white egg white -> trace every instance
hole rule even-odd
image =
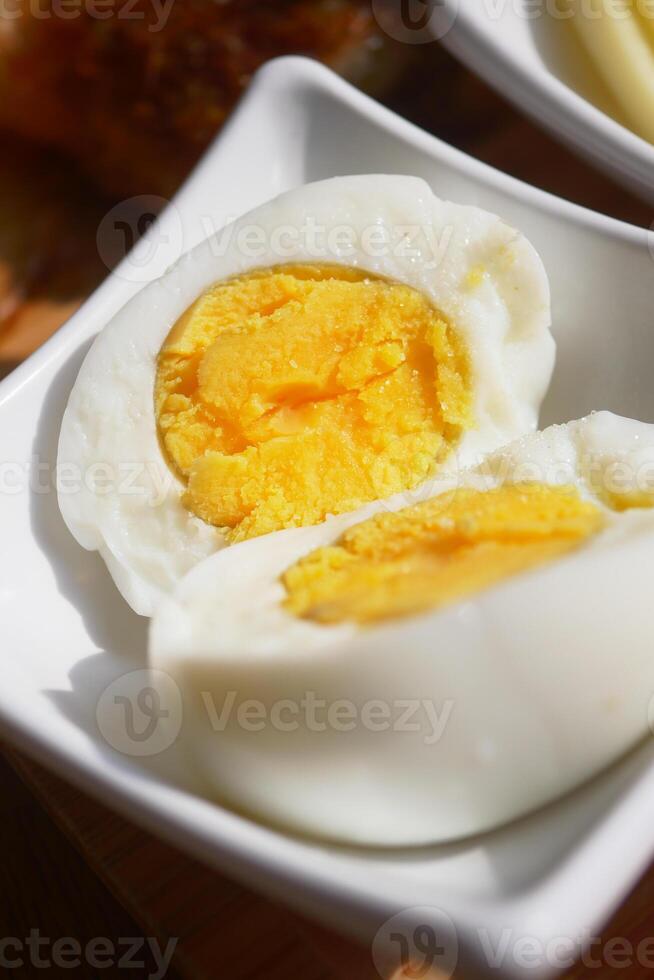
[[[59,464],[82,477],[75,493],[60,492],[60,508],[67,526],[83,547],[100,551],[124,597],[137,612],[148,616],[159,598],[169,592],[188,570],[226,543],[221,531],[198,520],[180,503],[184,487],[169,468],[159,446],[153,402],[157,355],[173,324],[201,293],[216,282],[256,268],[295,262],[329,262],[356,267],[409,285],[423,292],[457,326],[468,348],[473,375],[476,426],[459,444],[459,458],[489,450],[535,428],[538,410],[553,368],[554,346],[550,333],[549,288],[541,261],[527,240],[492,214],[439,200],[422,179],[400,176],[355,176],[330,179],[293,190],[254,210],[190,251],[158,280],[146,286],[101,332],[86,358],[73,389],[63,421],[59,447]]]
[[[181,737],[210,794],[238,808],[300,832],[345,841],[379,845],[403,845],[448,840],[484,831],[536,808],[585,781],[645,736],[654,688],[654,605],[650,597],[654,574],[654,509],[606,510],[606,527],[575,551],[443,609],[381,625],[322,625],[298,619],[284,610],[280,574],[303,555],[336,539],[344,529],[384,507],[395,510],[411,502],[405,494],[315,527],[294,529],[252,540],[212,556],[189,573],[159,606],[150,628],[150,663],[174,679],[185,700]],[[441,479],[436,491],[464,485],[484,488],[526,480],[573,485],[603,508],[603,488],[654,490],[654,427],[603,412],[520,439],[471,468]]]

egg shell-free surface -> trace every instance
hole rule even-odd
[[[381,625],[361,627],[353,623],[325,626],[297,618],[280,606],[285,594],[279,576],[298,558],[337,539],[357,518],[339,518],[321,526],[272,534],[224,552],[197,566],[155,613],[150,635],[151,664],[175,678],[186,702],[181,737],[210,791],[234,805],[307,833],[368,844],[399,845],[439,841],[478,833],[549,801],[608,765],[647,732],[649,694],[654,686],[654,613],[648,597],[654,568],[654,510],[606,514],[607,527],[575,551],[443,609]],[[592,417],[519,440],[470,472],[463,471],[438,489],[520,482],[527,468],[544,482],[576,486],[583,495],[595,500],[591,484],[617,463],[636,480],[648,472],[654,488],[654,427],[600,412]],[[259,703],[261,717],[247,718],[247,705]],[[387,503],[393,510],[407,505],[408,494]]]
[[[184,487],[163,458],[154,415],[154,387],[157,355],[172,325],[210,284],[255,268],[317,259],[352,266],[404,283],[420,291],[455,324],[470,358],[475,424],[458,445],[459,456],[471,458],[533,428],[553,368],[554,346],[549,330],[549,285],[540,259],[524,237],[489,212],[439,200],[424,181],[414,177],[365,175],[339,178],[301,187],[270,201],[198,245],[127,304],[101,332],[83,363],[64,416],[59,446],[59,465],[85,477],[75,493],[59,492],[60,507],[68,527],[82,546],[100,551],[120,591],[139,614],[150,615],[155,604],[193,565],[225,544],[223,533],[187,512],[181,500]],[[366,245],[369,229],[387,231],[388,244]],[[254,229],[260,245],[245,247]],[[323,230],[309,240],[306,225]],[[346,229],[346,235],[331,235],[333,230]],[[100,492],[92,485],[99,472]]]

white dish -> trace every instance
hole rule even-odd
[[[445,12],[444,29],[437,32],[447,48],[473,71],[553,134],[627,188],[650,202],[654,201],[654,147],[620,123],[621,114],[598,78],[567,19],[553,18],[548,12],[556,8],[554,3],[534,4],[525,0],[443,0]]]
[[[596,930],[645,868],[654,851],[654,752],[649,742],[601,778],[560,803],[499,832],[454,845],[401,851],[353,850],[297,839],[251,822],[193,795],[192,779],[174,747],[142,760],[113,749],[126,747],[107,723],[106,709],[130,682],[116,679],[145,667],[145,622],[131,613],[113,586],[100,558],[79,548],[62,524],[54,492],[44,489],[55,460],[58,430],[66,398],[90,339],[143,282],[228,219],[292,185],[341,173],[381,171],[422,175],[442,198],[488,207],[521,229],[540,251],[551,278],[559,359],[542,421],[562,421],[601,407],[651,422],[654,417],[650,362],[654,352],[650,312],[654,305],[654,281],[647,233],[567,204],[485,167],[397,118],[319,66],[301,59],[284,59],[263,68],[233,120],[150,234],[141,266],[128,258],[58,334],[0,386],[0,527],[4,560],[0,568],[2,621],[0,715],[5,735],[53,768],[176,845],[296,907],[368,942],[391,915],[408,909],[402,922],[412,927],[430,914],[438,924],[455,920],[461,973],[473,976],[544,977],[557,973],[551,954],[538,970],[525,965],[524,938],[539,946],[560,936],[557,954],[577,949],[585,930]],[[498,968],[487,948],[508,943]]]

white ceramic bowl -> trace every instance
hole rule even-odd
[[[146,622],[132,614],[114,588],[101,559],[80,549],[65,529],[48,479],[53,473],[60,420],[70,387],[92,336],[142,283],[226,220],[294,184],[342,173],[381,171],[418,174],[427,179],[440,196],[494,210],[526,233],[540,252],[550,273],[559,358],[543,421],[576,418],[599,406],[650,421],[654,418],[654,390],[652,386],[654,277],[647,233],[578,208],[515,181],[455,151],[383,109],[316,64],[300,59],[283,59],[260,71],[241,107],[136,255],[128,258],[56,336],[0,385],[0,605],[2,622],[0,716],[4,734],[40,760],[133,819],[205,861],[366,942],[396,913],[401,917],[380,931],[374,949],[378,961],[393,954],[394,934],[427,921],[447,930],[447,966],[456,955],[463,976],[547,977],[570,961],[587,931],[597,929],[654,855],[654,759],[649,743],[599,779],[554,806],[492,834],[453,845],[389,851],[340,848],[288,836],[209,803],[196,794],[193,775],[163,730],[157,755],[139,755],[139,737],[125,739],[126,703],[145,666]],[[137,732],[154,721],[132,704]]]
[[[435,20],[436,32],[446,47],[472,70],[551,133],[630,190],[650,202],[654,202],[654,147],[619,122],[620,114],[590,64],[569,23],[548,14],[555,4],[545,2],[534,4],[532,0],[441,0],[443,27],[439,30],[440,19]]]

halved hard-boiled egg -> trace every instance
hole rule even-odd
[[[298,526],[311,526],[425,483],[453,456],[461,463],[533,429],[553,365],[547,278],[537,254],[520,234],[489,213],[439,200],[422,179],[399,176],[358,176],[338,178],[298,188],[251,212],[188,253],[160,279],[146,286],[102,331],[85,360],[71,394],[61,430],[59,464],[80,474],[74,493],[60,486],[60,507],[67,525],[83,547],[100,551],[125,599],[140,613],[147,615],[193,566],[227,544]]]
[[[456,838],[482,831],[527,812],[583,782],[645,735],[654,684],[652,580],[654,569],[654,427],[604,412],[528,436],[490,454],[469,469],[443,471],[429,489],[402,494],[316,525],[259,537],[210,557],[190,572],[160,605],[151,625],[151,665],[173,677],[185,697],[182,737],[207,790],[230,805],[299,831],[339,840],[388,845],[412,844]]]

